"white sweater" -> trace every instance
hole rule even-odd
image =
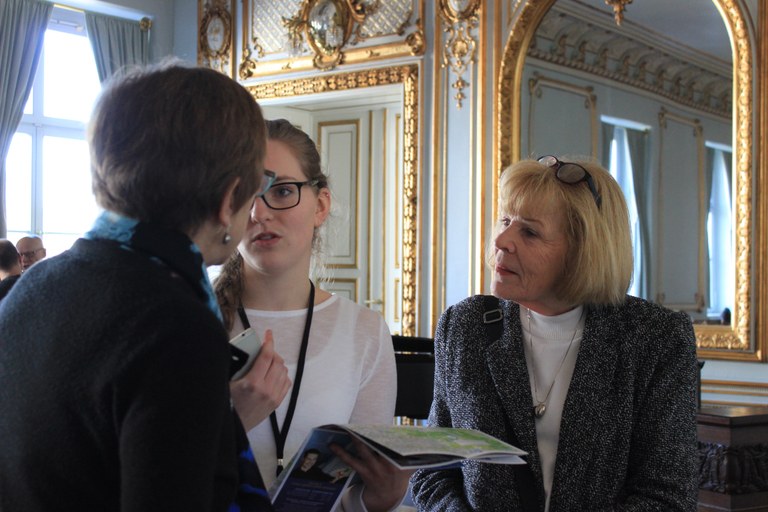
[[[560,425],[566,397],[574,370],[584,329],[583,306],[579,307],[557,316],[547,316],[531,311],[531,333],[528,329],[529,325],[526,308],[520,307],[520,318],[523,334],[526,363],[529,370],[529,380],[535,405],[540,400],[544,400],[551,385],[552,391],[546,403],[546,411],[542,417],[535,420],[538,450],[541,462],[543,481],[546,499],[545,512],[549,511],[549,505],[553,481],[557,450],[559,442]],[[534,392],[534,372],[538,394]]]
[[[284,464],[287,465],[313,427],[330,423],[366,423],[391,424],[393,420],[397,385],[394,353],[390,332],[383,318],[377,313],[340,296],[334,296],[315,306],[313,316],[304,371],[295,412],[285,445]],[[295,381],[296,369],[306,317],[306,309],[290,311],[268,311],[245,309],[246,314],[252,327],[262,336],[266,328],[273,331],[276,351],[284,358],[291,380]],[[266,486],[270,488],[276,477],[276,445],[268,418],[248,432],[248,437]],[[292,388],[276,411],[278,424],[282,428],[290,399]],[[241,332],[244,328],[237,317],[231,335]]]

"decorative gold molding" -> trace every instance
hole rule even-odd
[[[477,44],[471,32],[479,27],[479,10],[481,5],[480,0],[439,0],[440,13],[443,20],[443,31],[448,34],[444,46],[442,60],[442,67],[449,67],[456,76],[456,81],[450,86],[457,90],[454,97],[458,109],[462,108],[462,102],[465,97],[464,88],[471,85],[463,79],[463,74],[469,65],[476,60],[476,54]]]
[[[561,3],[556,3],[545,15],[535,32],[536,36],[527,49],[526,58],[532,58],[583,73],[646,91],[668,99],[679,105],[685,105],[699,112],[705,112],[727,119],[732,119],[732,68],[715,62],[707,66],[692,52],[681,50],[670,53],[664,46],[664,41],[635,37],[643,33],[635,29],[614,28],[605,22],[596,23],[592,30],[585,30],[592,22],[593,10],[582,7],[575,8],[569,3],[567,8]]]
[[[369,7],[365,4],[360,4],[352,0],[304,0],[297,14],[290,18],[283,18],[283,24],[288,31],[288,36],[291,47],[296,54],[300,54],[305,39],[315,55],[312,59],[314,67],[321,70],[333,69],[342,61],[343,55],[342,49],[346,46],[354,31],[359,32],[359,27],[365,20],[366,15],[378,8],[378,2],[374,3]]]
[[[752,151],[753,125],[753,84],[760,83],[756,73],[753,78],[752,46],[747,29],[746,17],[735,0],[715,0],[729,29],[734,47],[734,81],[733,90],[735,149],[735,210],[736,274],[735,278],[736,288],[732,328],[721,329],[710,326],[695,326],[700,357],[713,359],[764,360],[768,343],[764,336],[753,339],[751,335],[752,281],[751,271],[752,267],[752,174],[754,159]],[[766,286],[763,282],[755,286]],[[759,155],[764,161],[765,155]]]
[[[612,7],[614,14],[614,18],[617,25],[620,26],[624,17],[625,5],[632,3],[633,0],[605,0],[606,4]]]
[[[230,77],[234,77],[234,43],[233,16],[235,4],[234,0],[198,0],[198,42],[197,61],[198,65],[212,68]]]
[[[403,84],[403,195],[402,300],[402,334],[409,336],[416,336],[417,306],[417,286],[419,274],[417,257],[418,251],[418,226],[419,143],[419,67],[415,64],[316,76],[292,80],[263,82],[246,86],[250,93],[258,100],[270,98],[280,98],[335,91],[358,89],[382,85]]]
[[[702,393],[726,397],[731,396],[738,401],[718,400],[709,399],[702,402],[708,405],[714,404],[721,405],[765,405],[764,399],[768,396],[768,383],[750,382],[723,380],[715,380],[703,379],[701,383]],[[745,401],[744,397],[749,397],[752,401]]]
[[[357,0],[303,0],[296,15],[282,18],[293,44],[295,54],[261,61],[266,55],[256,36],[251,34],[249,11],[252,0],[243,0],[242,48],[239,73],[240,80],[291,73],[318,70],[332,70],[339,66],[374,62],[401,57],[422,55],[426,49],[423,24],[424,0],[412,0],[418,7],[418,13],[412,18],[413,9],[409,10],[408,20],[396,30],[400,40],[392,41],[392,37],[385,37],[382,44],[369,44],[376,37],[365,36],[360,32],[367,18],[379,9],[381,0],[364,2]],[[334,41],[330,46],[319,32],[314,36],[310,20],[316,7],[321,4],[334,6],[337,13],[337,22],[343,33],[339,41]],[[305,40],[314,55],[302,55],[302,45]]]
[[[768,2],[758,2],[757,38],[759,45],[759,57],[756,63],[756,75],[759,79],[760,90],[757,95],[758,107],[757,142],[754,146],[757,152],[754,156],[757,166],[757,174],[755,197],[765,197],[768,180],[768,115]],[[754,300],[756,305],[755,324],[755,336],[758,341],[757,351],[762,351],[762,361],[768,361],[768,200],[756,201],[756,210],[755,214],[756,222],[754,234],[756,268],[755,269]]]
[[[759,168],[763,170],[757,187],[765,186],[765,153],[753,156],[753,84],[765,83],[765,69],[758,68],[754,80],[751,42],[747,28],[748,19],[737,0],[713,0],[722,14],[731,35],[734,48],[734,147],[735,162],[734,171],[736,187],[735,207],[736,265],[736,294],[731,326],[695,325],[697,344],[701,358],[752,361],[765,360],[768,344],[764,325],[759,327],[758,336],[752,337],[751,322],[752,292],[758,297],[765,297],[765,284],[757,281],[752,289],[752,241],[762,252],[766,250],[765,235],[759,234],[753,240],[752,182],[754,156],[760,156]],[[499,150],[495,159],[498,173],[520,158],[520,102],[521,80],[526,52],[538,24],[555,0],[527,0],[511,27],[502,58],[499,86],[497,125],[499,141]],[[766,14],[762,6],[759,23],[764,27]],[[762,109],[765,116],[766,105],[763,98]]]

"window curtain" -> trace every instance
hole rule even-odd
[[[706,147],[705,188],[708,224],[705,231],[708,267],[705,284],[706,304],[711,313],[721,314],[724,307],[732,307],[732,295],[727,292],[732,289],[733,281],[727,277],[731,274],[726,269],[733,268],[733,247],[731,238],[733,225],[732,168],[732,153],[724,150]]]
[[[601,160],[602,164],[605,169],[610,169],[611,161],[610,162],[611,152],[611,147],[613,140],[615,137],[615,126],[604,122],[602,125],[602,145]]]
[[[149,25],[146,18],[140,21],[129,20],[87,12],[85,13],[86,25],[89,39],[93,48],[99,78],[102,83],[120,69],[136,66],[146,65],[149,61]]]
[[[725,168],[729,193],[729,197],[731,198],[731,208],[735,207],[734,206],[733,189],[732,160],[732,152],[727,151],[723,151],[723,161]]]
[[[0,5],[0,77],[0,238],[5,238],[7,234],[5,195],[5,163],[12,140],[23,114],[23,110],[29,96],[42,50],[45,32],[53,7],[49,2],[37,0],[1,0]]]
[[[709,213],[711,209],[712,193],[712,186],[715,164],[715,160],[718,155],[714,148],[708,147],[706,149],[704,175],[704,181],[703,185],[706,211],[704,213],[705,219],[709,220]],[[707,252],[705,260],[707,262],[704,283],[705,307],[709,308],[712,304],[711,290],[710,283],[711,275],[710,262],[713,255],[710,252],[711,241],[709,239],[709,230],[705,226],[704,235],[704,246]]]
[[[621,128],[626,135],[627,149],[632,167],[632,178],[639,226],[640,248],[639,275],[632,276],[638,287],[637,292],[639,296],[650,300],[652,263],[650,242],[651,238],[651,212],[648,204],[651,186],[650,181],[648,135],[648,131],[628,128]],[[608,123],[602,123],[602,161],[606,168],[610,168],[611,150],[612,143],[616,137],[619,127]]]
[[[640,275],[635,277],[639,280],[639,292],[641,297],[650,299],[650,287],[652,271],[652,263],[650,242],[651,238],[651,212],[649,206],[650,193],[651,189],[649,163],[648,131],[626,128],[626,133],[628,148],[633,170],[633,181],[639,225],[642,252],[640,264]]]

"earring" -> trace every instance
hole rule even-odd
[[[232,238],[230,234],[229,233],[229,225],[226,229],[225,233],[222,240],[223,245],[227,245],[231,240]]]

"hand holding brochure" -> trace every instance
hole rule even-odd
[[[401,469],[412,470],[423,468],[441,468],[454,465],[466,460],[504,464],[524,464],[522,457],[526,452],[482,432],[470,429],[384,425],[325,425],[312,430],[302,446],[270,490],[270,494],[276,512],[324,512],[332,510],[337,506],[343,493],[353,480],[355,472],[332,453],[329,446],[334,443],[348,451],[354,452],[353,439],[357,439]]]

